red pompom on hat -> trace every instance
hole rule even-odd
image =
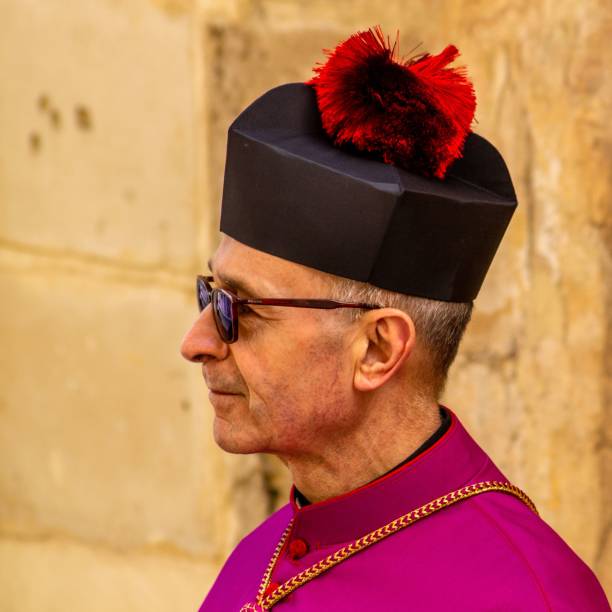
[[[423,54],[403,62],[398,60],[398,40],[391,48],[389,40],[386,41],[379,25],[372,30],[358,32],[337,46],[334,51],[324,50],[329,57],[326,63],[312,69],[318,74],[305,83],[315,89],[323,127],[337,146],[351,142],[358,150],[380,155],[385,163],[393,164],[423,175],[443,179],[450,164],[462,155],[463,146],[470,130],[476,106],[476,99],[473,86],[466,76],[464,67],[446,68],[460,53],[454,45],[449,45],[438,55]]]

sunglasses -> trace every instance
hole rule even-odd
[[[373,304],[344,302],[322,299],[280,299],[268,298],[254,299],[240,298],[230,290],[219,288],[213,288],[210,283],[214,281],[214,277],[198,275],[196,284],[197,298],[200,313],[212,302],[213,317],[221,339],[228,344],[238,341],[239,315],[241,305],[275,306],[325,309],[348,308],[373,309],[382,308],[382,306]]]

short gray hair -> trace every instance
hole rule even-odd
[[[418,342],[424,347],[430,362],[434,395],[438,400],[444,389],[449,369],[456,356],[461,339],[472,314],[473,302],[449,302],[408,295],[383,289],[370,284],[332,275],[326,275],[331,299],[342,301],[371,303],[399,309],[409,315],[414,323]],[[366,311],[359,309],[342,309],[351,323],[355,321]]]

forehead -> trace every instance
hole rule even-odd
[[[261,288],[272,290],[308,287],[323,287],[325,274],[319,271],[253,248],[232,238],[226,234],[222,234],[221,242],[211,258],[213,270],[223,274],[248,278],[253,282],[257,282]]]

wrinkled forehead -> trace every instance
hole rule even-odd
[[[226,234],[222,233],[222,237],[218,247],[210,258],[212,270],[216,274],[228,276],[234,278],[248,280],[250,284],[258,287],[260,293],[265,291],[275,295],[282,291],[293,293],[303,293],[306,289],[309,294],[317,290],[322,290],[327,286],[328,274],[320,271],[276,256],[253,248],[238,241]]]

